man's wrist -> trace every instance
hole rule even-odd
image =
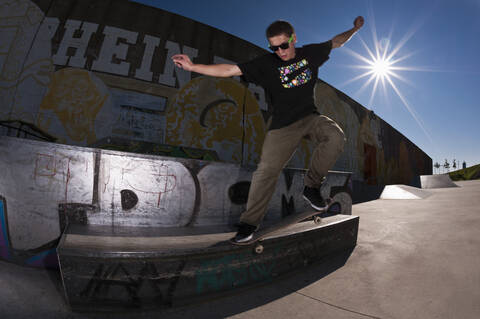
[[[190,69],[191,72],[195,72],[198,73],[197,68],[198,65],[197,64],[193,64],[192,62]]]

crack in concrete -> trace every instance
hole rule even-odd
[[[381,319],[383,318],[379,317],[363,313],[352,310],[351,310],[347,308],[332,304],[333,303],[326,302],[317,298],[312,297],[302,293],[295,291],[295,293],[296,293],[303,296],[308,298],[319,302],[330,306],[341,310],[356,314],[366,317],[376,319]]]

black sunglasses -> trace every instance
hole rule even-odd
[[[293,34],[292,34],[288,41],[281,44],[277,46],[274,46],[269,44],[269,48],[274,52],[275,52],[280,48],[284,50],[288,49],[290,44],[293,40]]]

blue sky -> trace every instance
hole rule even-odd
[[[354,18],[359,15],[365,16],[365,27],[343,48],[335,49],[331,54],[329,61],[320,68],[318,76],[377,114],[423,150],[436,162],[443,164],[447,158],[451,165],[454,158],[460,163],[466,160],[468,167],[480,163],[480,105],[478,97],[480,92],[480,0],[410,0],[396,1],[364,0],[348,1],[344,0],[328,1],[302,0],[293,1],[247,0],[240,1],[218,0],[192,0],[170,1],[138,0],[140,2],[182,15],[217,28],[265,48],[267,43],[263,32],[269,24],[278,19],[288,20],[295,27],[299,46],[309,43],[323,42],[352,27]],[[396,89],[385,79],[385,92],[380,81],[376,89],[373,80],[366,86],[370,75],[351,81],[370,70],[357,67],[368,65],[358,55],[371,59],[366,47],[375,54],[374,34],[382,45],[389,43],[386,53],[392,53],[395,48],[400,46],[390,61],[402,59],[391,66],[405,69],[391,70],[404,80],[389,76]]]

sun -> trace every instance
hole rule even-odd
[[[367,79],[360,88],[354,95],[358,95],[364,90],[371,85],[370,97],[367,106],[373,110],[373,101],[379,87],[383,87],[383,92],[387,97],[387,88],[391,89],[401,101],[401,103],[411,115],[430,141],[433,141],[422,120],[411,104],[407,100],[398,87],[396,81],[398,80],[412,86],[415,86],[398,72],[405,71],[429,71],[429,69],[399,65],[398,63],[407,59],[414,55],[414,52],[400,55],[399,52],[409,39],[414,35],[416,30],[409,32],[394,46],[392,46],[391,36],[393,29],[389,36],[378,40],[377,34],[374,21],[372,21],[372,25],[373,47],[368,46],[359,33],[358,38],[366,52],[366,56],[344,47],[344,50],[355,58],[364,63],[362,64],[357,64],[349,67],[366,70],[357,76],[352,78],[341,84],[341,86],[367,78]]]
[[[391,62],[386,59],[382,57],[372,60],[371,63],[371,70],[375,76],[376,77],[378,77],[383,78],[392,74]]]

